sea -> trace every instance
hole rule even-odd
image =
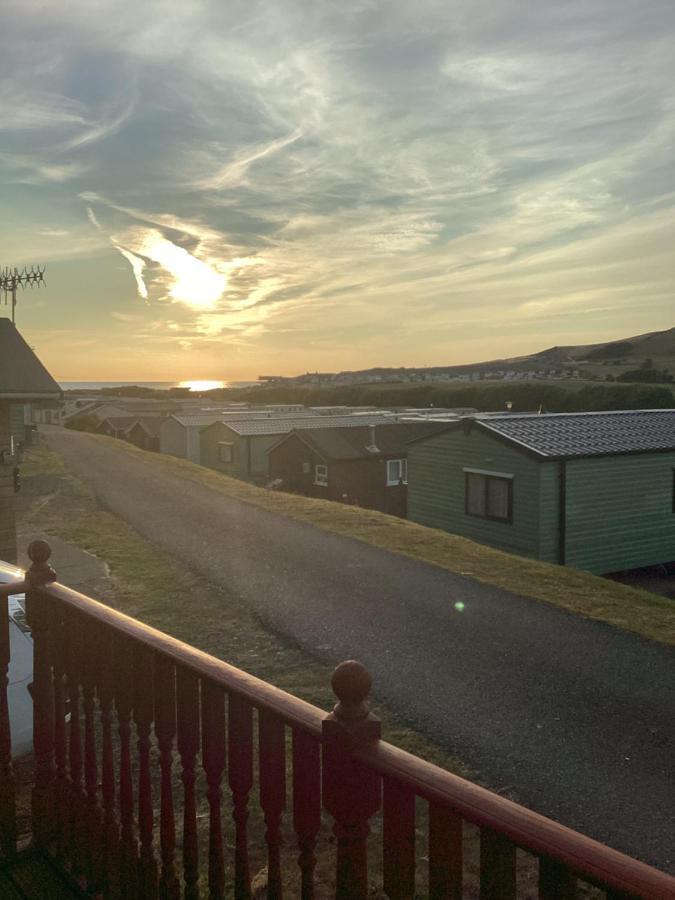
[[[216,380],[197,379],[193,380],[171,381],[60,381],[59,385],[65,391],[99,390],[109,388],[135,386],[157,390],[168,390],[172,388],[187,388],[191,391],[204,391],[213,389],[234,388],[247,388],[259,386],[260,382],[252,381],[238,381]]]

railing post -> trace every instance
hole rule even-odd
[[[10,658],[10,645],[8,599],[10,587],[4,586],[0,590],[0,861],[10,859],[15,855],[17,838],[15,788],[12,764],[11,745],[11,733],[8,700],[8,677]]]
[[[367,840],[369,830],[368,820],[379,810],[381,799],[381,777],[353,756],[353,750],[365,744],[380,740],[381,723],[370,711],[366,701],[373,681],[368,671],[361,663],[352,660],[340,664],[333,673],[331,684],[339,702],[322,723],[322,789],[323,805],[335,820],[334,829],[337,841],[336,897],[340,900],[366,900],[368,893]]]
[[[35,540],[28,546],[28,555],[32,563],[27,573],[26,609],[27,619],[32,631],[34,652],[33,673],[33,741],[35,757],[35,782],[32,794],[32,821],[33,841],[36,846],[43,847],[51,840],[55,825],[55,804],[54,705],[50,627],[51,616],[48,602],[41,589],[45,584],[55,581],[56,576],[48,561],[51,556],[51,548],[45,540]]]

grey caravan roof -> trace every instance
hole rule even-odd
[[[540,457],[564,459],[569,458],[675,450],[675,409],[658,409],[575,413],[514,415],[510,414],[474,420],[476,425]]]
[[[293,430],[341,427],[355,427],[369,425],[387,424],[394,421],[391,417],[380,415],[362,415],[358,416],[343,416],[289,417],[270,419],[240,421],[220,420],[220,423],[241,436],[285,434]]]

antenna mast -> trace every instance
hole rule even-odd
[[[4,292],[4,303],[8,304],[8,295],[11,295],[12,317],[12,321],[15,325],[15,311],[17,299],[17,289],[20,288],[40,286],[46,284],[44,277],[46,266],[42,266],[36,265],[29,268],[24,267],[20,272],[17,268],[12,269],[8,267],[0,270],[0,292]]]

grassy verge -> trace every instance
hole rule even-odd
[[[312,524],[320,528],[357,539],[378,547],[410,557],[512,592],[558,606],[589,618],[598,620],[662,643],[675,645],[675,607],[672,601],[646,592],[579,571],[508,554],[461,537],[373,511],[280,492],[271,492],[186,461],[154,453],[152,466],[162,466],[182,477],[204,485],[229,497]],[[91,439],[104,443],[120,452],[147,458],[147,453],[121,441],[91,434]]]

